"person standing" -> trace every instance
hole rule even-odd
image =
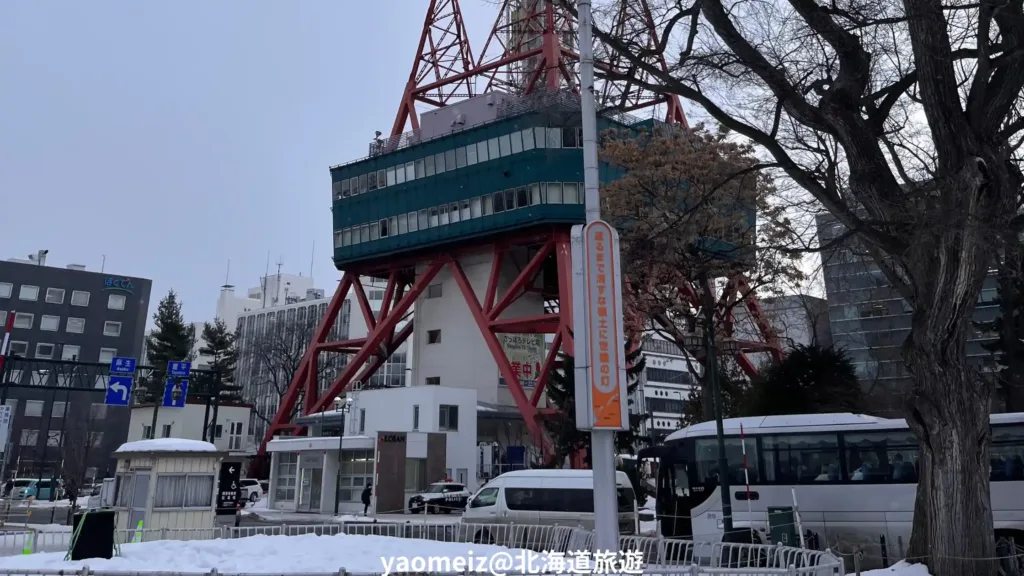
[[[364,505],[364,516],[367,515],[371,500],[372,490],[372,484],[367,484],[363,490],[361,494],[361,500]]]

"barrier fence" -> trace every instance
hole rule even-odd
[[[140,541],[237,539],[261,535],[369,535],[437,541],[500,545],[515,549],[568,554],[579,551],[592,551],[594,542],[594,532],[578,527],[495,524],[332,523],[315,525],[229,526],[194,529],[132,529],[115,531],[115,540],[120,544],[130,544],[140,535]],[[769,545],[726,543],[706,543],[642,536],[622,536],[620,540],[620,550],[641,554],[643,561],[643,573],[686,576],[742,575],[757,576],[777,575],[794,576],[841,576],[845,574],[843,561],[830,552]],[[70,543],[71,532],[35,532],[27,531],[0,534],[0,555],[22,554],[26,547],[32,552],[66,552]],[[0,567],[0,576],[50,576],[74,574],[102,576],[129,576],[127,572],[92,571],[84,567],[78,570],[6,569]],[[202,573],[172,572],[144,572],[145,576],[198,576],[218,573],[214,571]],[[303,576],[326,576],[330,575],[369,576],[384,573],[352,573],[343,571],[303,574]],[[554,575],[567,572],[539,572]]]

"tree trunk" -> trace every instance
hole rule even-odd
[[[990,470],[989,454],[990,436],[989,407],[993,388],[965,365],[965,355],[953,350],[940,351],[927,346],[938,342],[916,342],[913,331],[905,345],[906,361],[913,375],[913,392],[907,408],[907,421],[921,443],[919,479],[914,512],[914,526],[908,549],[908,558],[927,564],[932,576],[991,576],[996,574],[996,562],[988,559],[995,557],[994,524],[988,487]],[[956,347],[957,336],[936,339],[962,351],[965,338],[961,333]]]

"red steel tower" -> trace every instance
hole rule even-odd
[[[568,188],[559,189],[557,203],[550,188],[531,184],[506,189],[502,207],[507,216],[511,202],[521,209],[511,224],[493,232],[454,235],[449,240],[389,250],[386,255],[375,256],[365,248],[384,238],[396,246],[395,230],[414,238],[437,219],[437,208],[420,209],[420,223],[415,231],[416,210],[380,219],[380,229],[367,244],[365,224],[340,221],[338,214],[358,204],[338,204],[348,196],[348,171],[345,175],[342,192],[335,174],[335,262],[344,275],[262,442],[261,453],[275,434],[303,434],[302,427],[291,422],[295,414],[325,411],[336,396],[367,381],[414,331],[417,320],[412,311],[429,286],[443,277],[456,290],[536,446],[551,454],[542,420],[555,415],[555,409],[542,407],[543,391],[560,353],[573,354],[569,231],[572,223]],[[371,159],[396,155],[435,137],[422,131],[420,111],[450,106],[473,96],[504,93],[523,98],[579,91],[576,21],[556,0],[504,0],[480,56],[474,60],[458,0],[430,0],[419,44],[390,137],[371,143]],[[634,81],[602,81],[596,88],[600,107],[627,113],[653,107],[663,121],[687,124],[678,96],[647,91]],[[499,338],[507,334],[545,334],[553,337],[530,391],[521,386],[522,371],[510,361]],[[615,34],[630,35],[633,41],[652,43],[658,38],[646,0],[623,0],[611,28]],[[367,337],[334,342],[328,337],[349,291],[353,292],[367,324]],[[750,297],[745,304],[761,330],[765,341],[745,343],[732,351],[746,371],[757,371],[743,353],[769,351],[777,358],[782,356],[756,301]],[[346,366],[323,394],[318,394],[317,377],[321,353],[349,354]],[[468,199],[442,204],[440,215],[445,225],[477,217],[477,206]],[[731,315],[726,313],[741,292],[743,278],[733,278],[718,300],[725,328],[721,336],[731,337]],[[369,167],[369,190],[402,191],[402,185],[382,163],[380,169]],[[386,279],[384,299],[379,314],[373,313],[359,277]],[[597,68],[614,77],[629,77],[630,71],[610,50],[598,48]],[[531,313],[511,312],[523,298],[545,304]],[[542,146],[527,127],[518,138],[519,145]],[[407,163],[409,178],[421,178],[419,161]],[[467,266],[489,266],[489,271],[471,278]],[[484,214],[499,209],[484,196]],[[351,194],[366,185],[353,176]],[[436,169],[428,158],[427,183]],[[638,330],[641,321],[634,315],[629,325]],[[699,299],[693,294],[694,307],[699,308]]]

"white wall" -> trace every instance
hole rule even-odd
[[[446,468],[450,468],[454,477],[458,468],[468,469],[467,480],[470,490],[475,490],[477,486],[476,454],[477,432],[477,395],[475,390],[436,386],[415,386],[417,387],[360,391],[349,394],[354,398],[350,414],[346,420],[346,436],[368,436],[375,439],[377,432],[443,432],[447,435],[446,452]],[[439,405],[458,405],[458,431],[443,431],[439,429]],[[419,420],[417,428],[413,429],[413,406],[419,406]],[[365,410],[365,425],[360,423],[360,410]]]
[[[250,407],[220,406],[217,411],[217,424],[222,427],[222,436],[212,441],[219,451],[244,452],[254,449],[248,429]],[[157,423],[154,437],[163,437],[163,426],[171,424],[170,437],[197,440],[202,440],[206,405],[202,404],[187,404],[182,408],[174,408],[160,407],[157,413]],[[152,424],[153,406],[132,407],[127,441],[130,442],[144,439],[144,428]],[[229,444],[229,435],[231,423],[242,422],[241,450],[232,449]],[[212,420],[213,409],[211,405],[209,418]]]
[[[426,290],[416,303],[413,350],[416,361],[413,366],[412,386],[424,386],[427,377],[440,377],[441,386],[477,390],[479,401],[509,405],[515,405],[507,389],[498,385],[499,375],[497,365],[477,326],[458,285],[446,266],[430,284],[442,284],[441,298],[428,298]],[[479,301],[483,301],[490,275],[492,255],[486,254],[461,259],[460,263]],[[521,297],[504,311],[500,318],[512,318],[544,314],[543,299],[539,294],[529,293]],[[517,261],[523,266],[527,261],[525,253],[504,258],[496,299],[496,303],[518,275]],[[441,343],[428,345],[428,331],[441,330]],[[424,265],[417,267],[417,274],[423,273]]]

